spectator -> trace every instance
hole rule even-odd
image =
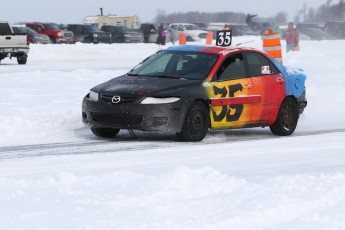
[[[227,24],[225,24],[223,30],[230,30],[230,26]]]
[[[158,28],[158,33],[157,44],[159,44],[160,49],[161,47],[161,45],[165,45],[166,39],[166,31],[164,27],[164,25],[162,22]]]
[[[297,29],[295,29],[293,23],[290,22],[288,26],[288,29],[284,32],[283,37],[285,40],[286,38],[286,52],[293,51],[295,51],[298,46],[299,42],[299,33]]]

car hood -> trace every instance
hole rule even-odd
[[[186,88],[189,88],[195,86],[201,86],[203,81],[201,80],[172,79],[172,78],[149,77],[133,76],[120,76],[93,88],[92,90],[97,92],[104,93],[126,94],[148,96],[162,96],[167,95],[171,96],[173,91],[173,95],[179,94],[180,91],[185,93]]]

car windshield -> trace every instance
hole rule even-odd
[[[213,66],[218,59],[219,55],[213,54],[193,52],[162,51],[160,51],[146,59],[127,74],[133,76],[156,77],[165,78],[188,79],[201,80],[205,79],[211,70]]]
[[[195,25],[184,25],[187,31],[188,30],[201,30]]]
[[[48,23],[46,24],[45,25],[47,30],[61,30],[59,26],[57,24],[53,23]]]
[[[12,27],[14,33],[27,33],[25,28],[27,27]]]
[[[26,33],[30,35],[34,35],[38,34],[37,32],[28,27],[27,27],[16,26],[12,27],[14,32],[17,33]]]
[[[96,26],[92,25],[84,25],[84,28],[86,32],[100,32],[100,31]]]

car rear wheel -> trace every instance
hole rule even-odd
[[[206,135],[207,131],[209,127],[209,116],[208,111],[206,106],[200,102],[194,102],[191,106],[185,118],[185,120],[182,129],[180,133],[177,133],[178,138],[182,141],[187,141],[194,142],[201,141]]]
[[[106,128],[98,128],[92,127],[91,130],[93,133],[95,135],[99,137],[105,138],[109,138],[114,137],[119,133],[120,129]]]
[[[271,132],[276,135],[281,136],[287,136],[292,134],[296,128],[299,116],[297,103],[291,98],[286,98],[282,103],[279,110],[277,115],[276,122],[271,126],[270,127]]]
[[[57,42],[55,37],[51,36],[49,37],[52,44],[56,44],[56,42]]]
[[[25,55],[17,57],[17,63],[20,64],[26,64],[27,62],[27,57],[28,56]]]

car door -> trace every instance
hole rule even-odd
[[[210,110],[211,128],[240,128],[251,122],[251,115],[252,105],[257,99],[251,95],[253,90],[251,78],[247,76],[243,54],[239,52],[230,54],[225,58],[216,73],[211,82],[211,87],[209,88],[210,106]]]
[[[254,52],[244,52],[244,55],[248,71],[249,76],[251,77],[253,86],[252,90],[253,95],[257,95],[260,99],[259,102],[252,105],[252,112],[251,121],[254,123],[265,123],[274,121],[276,117],[276,114],[285,96],[285,81],[283,76],[276,67],[272,61],[262,54],[252,51]]]

